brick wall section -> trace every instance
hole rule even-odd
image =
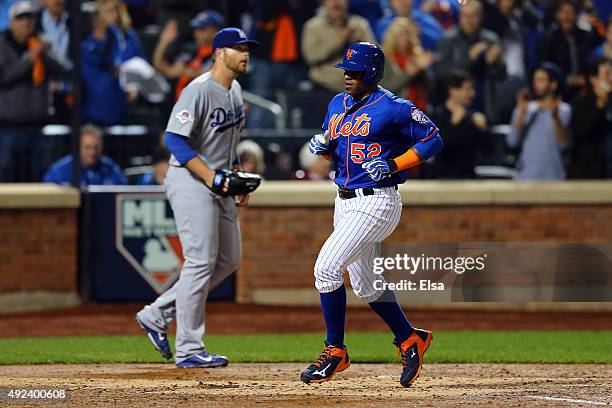
[[[2,260],[0,266],[0,293],[28,291],[75,292],[77,283],[77,209],[0,209],[0,252]]]
[[[405,207],[398,228],[387,241],[396,242],[547,242],[603,243],[612,241],[612,205],[543,205],[533,206],[425,206]],[[240,212],[243,243],[243,258],[237,282],[237,299],[241,302],[251,301],[251,291],[256,288],[295,288],[312,287],[314,280],[312,270],[319,250],[332,229],[332,209],[327,207],[293,208],[252,207]]]

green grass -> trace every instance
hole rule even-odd
[[[426,356],[426,362],[433,363],[601,363],[612,364],[612,331],[440,331],[435,333],[431,348]],[[164,361],[152,347],[144,336],[57,337],[51,338],[16,338],[0,339],[0,364],[90,363],[158,363]],[[321,349],[323,334],[211,335],[206,337],[207,348],[212,351],[228,355],[232,362],[308,362],[317,357]],[[389,333],[348,333],[346,341],[353,362],[394,362],[398,361]]]

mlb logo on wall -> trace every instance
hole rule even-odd
[[[116,246],[118,250],[150,286],[159,294],[169,288],[178,278],[183,262],[182,251],[171,210],[163,193],[157,194],[117,194],[116,199]]]

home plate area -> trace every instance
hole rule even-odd
[[[213,369],[177,369],[172,365],[150,364],[68,365],[0,366],[0,388],[22,388],[39,389],[59,388],[68,390],[67,398],[58,405],[79,407],[86,406],[140,407],[161,406],[211,406],[220,407],[253,406],[318,406],[331,405],[369,407],[410,406],[486,406],[507,407],[612,406],[612,365],[458,364],[426,364],[419,379],[412,388],[402,388],[398,381],[400,366],[396,364],[355,364],[328,383],[309,385],[299,382],[299,374],[305,364],[230,364],[227,368]],[[34,400],[19,401],[19,406],[36,406],[46,402]]]

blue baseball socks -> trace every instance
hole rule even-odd
[[[344,347],[344,335],[346,308],[346,293],[345,286],[343,285],[331,292],[325,293],[320,293],[320,301],[327,330],[327,344],[337,347]]]
[[[414,330],[397,301],[394,292],[387,289],[376,301],[369,303],[369,305],[385,322],[389,327],[395,336],[395,344],[401,344],[410,337]]]

